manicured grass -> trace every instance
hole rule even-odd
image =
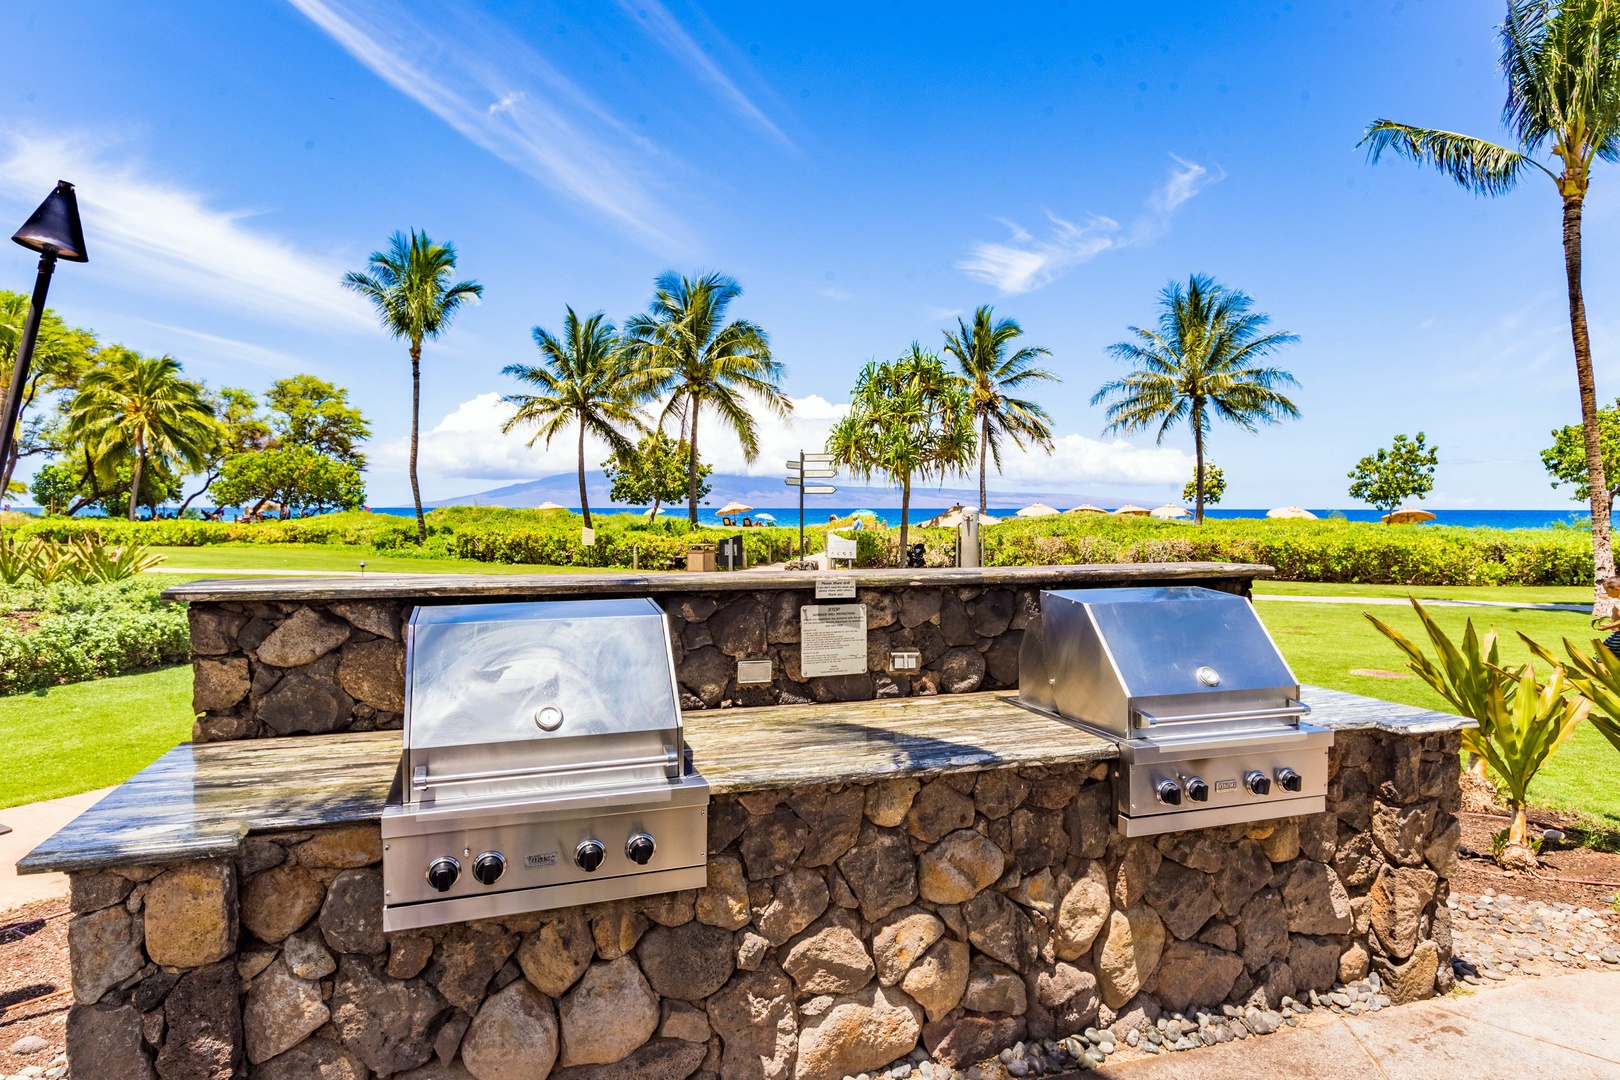
[[[227,544],[190,547],[152,547],[152,552],[166,556],[165,567],[189,570],[219,571],[221,576],[230,576],[230,571],[253,570],[295,571],[313,574],[334,572],[358,572],[365,561],[364,573],[423,573],[520,574],[577,572],[570,567],[490,563],[464,559],[432,559],[392,556],[353,546],[300,544]]]
[[[191,665],[178,665],[133,675],[85,682],[0,698],[0,730],[6,741],[7,761],[0,773],[0,808],[70,795],[120,783],[181,741],[191,738]]]
[[[1593,597],[1592,589],[1587,586],[1419,586],[1347,584],[1259,580],[1252,585],[1255,596],[1269,595],[1404,598],[1414,595],[1421,599],[1475,600],[1523,603],[1576,603],[1590,605]]]
[[[1301,682],[1450,712],[1443,699],[1418,678],[1391,679],[1349,674],[1354,669],[1378,669],[1407,674],[1401,654],[1365,619],[1362,610],[1352,605],[1283,603],[1257,599],[1256,608]],[[1584,723],[1548,764],[1530,787],[1531,799],[1539,806],[1580,813],[1611,829],[1620,828],[1620,754],[1594,729]],[[1589,617],[1580,614],[1516,609],[1429,608],[1430,615],[1456,640],[1470,617],[1479,631],[1497,630],[1505,663],[1523,663],[1530,655],[1516,634],[1521,631],[1556,652],[1562,652],[1560,638],[1567,636],[1584,646],[1590,639]],[[1416,642],[1427,643],[1420,623],[1409,609],[1385,606],[1367,609]]]

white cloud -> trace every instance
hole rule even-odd
[[[97,272],[151,294],[172,297],[176,292],[213,306],[284,321],[289,310],[329,328],[356,330],[376,327],[363,300],[340,288],[344,266],[333,260],[303,252],[271,233],[250,227],[251,212],[213,208],[202,194],[150,174],[133,161],[113,162],[106,154],[106,143],[86,136],[46,137],[15,131],[5,138],[4,158],[0,162],[0,194],[31,208],[64,176],[75,183],[90,256]]]
[[[439,3],[419,15],[392,0],[288,0],[349,53],[394,88],[418,102],[473,143],[534,178],[608,217],[656,248],[679,247],[682,228],[649,189],[642,175],[644,162],[658,153],[650,142],[631,131],[504,27],[484,20],[466,7]]]
[[[657,0],[620,0],[621,7],[643,24],[654,39],[712,88],[718,97],[739,115],[790,148],[797,149],[791,141],[715,62],[704,48],[697,43],[668,9]]]
[[[462,403],[421,438],[420,469],[429,488],[446,488],[445,480],[507,482],[572,472],[577,466],[577,446],[573,432],[564,432],[550,446],[526,447],[527,433],[502,435],[499,429],[511,412],[496,393],[486,393]],[[1057,437],[1052,455],[1009,448],[997,487],[1012,483],[1070,489],[1082,484],[1161,485],[1181,483],[1192,474],[1192,456],[1175,448],[1134,445],[1121,439],[1107,441],[1071,434]],[[794,416],[786,421],[756,410],[760,453],[754,463],[746,463],[734,436],[716,426],[710,413],[700,429],[700,451],[718,473],[775,476],[785,474],[785,464],[802,450],[820,450],[832,426],[847,412],[849,405],[812,395],[794,399]],[[374,471],[402,473],[409,443],[402,439],[381,448]],[[609,456],[605,444],[587,439],[586,470],[593,471]]]
[[[1155,239],[1167,229],[1172,214],[1206,187],[1226,177],[1223,171],[1212,172],[1206,167],[1171,155],[1175,164],[1167,181],[1146,200],[1150,212],[1138,217],[1127,232],[1115,220],[1094,214],[1081,226],[1047,212],[1051,227],[1040,239],[1015,222],[999,218],[1012,234],[1006,242],[976,242],[956,267],[973,278],[992,284],[1005,294],[1019,294],[1044,287],[1071,268],[1089,261],[1105,251]]]
[[[295,357],[281,351],[251,343],[206,333],[188,328],[145,320],[140,320],[150,326],[169,334],[178,334],[197,343],[199,352],[225,360],[251,364],[279,374],[289,374],[309,367],[308,360]]]

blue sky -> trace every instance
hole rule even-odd
[[[144,351],[172,353],[209,384],[258,387],[307,369],[345,385],[376,424],[370,499],[381,506],[407,501],[408,362],[337,279],[401,227],[457,243],[463,271],[487,291],[424,356],[423,497],[438,499],[573,467],[571,439],[547,452],[498,435],[504,364],[534,360],[529,327],[560,325],[564,303],[621,319],[643,308],[659,271],[723,269],[746,288],[736,310],[770,330],[799,419],[767,428],[761,473],[801,445],[815,448],[863,362],[926,343],[982,302],[1020,321],[1064,382],[1041,393],[1060,435],[1058,453],[1010,459],[1004,487],[1061,485],[1086,496],[1165,500],[1191,475],[1189,437],[1106,439],[1090,394],[1119,371],[1103,349],[1154,316],[1157,290],[1196,271],[1246,291],[1301,341],[1278,359],[1298,376],[1301,420],[1254,434],[1218,427],[1209,452],[1229,476],[1228,506],[1343,505],[1350,465],[1397,433],[1423,429],[1442,450],[1434,507],[1574,507],[1548,484],[1536,455],[1553,427],[1577,418],[1554,188],[1539,177],[1511,197],[1483,201],[1403,162],[1369,165],[1354,146],[1367,121],[1383,116],[1496,137],[1502,90],[1494,64],[1499,6],[1485,3],[1053,5],[805,5],[644,2],[395,4],[390,0],[132,4],[12,4],[8,102],[0,128],[0,210],[19,222],[59,176],[79,184],[91,263],[59,271],[51,302],[67,318]],[[1601,166],[1586,218],[1586,276],[1601,399],[1615,400],[1616,171]],[[26,289],[33,260],[8,244],[0,284]],[[736,445],[721,435],[702,447],[723,471],[744,471]]]

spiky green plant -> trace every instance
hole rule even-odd
[[[1585,653],[1567,637],[1562,640],[1568,658],[1568,680],[1583,697],[1593,704],[1593,711],[1588,718],[1592,725],[1620,752],[1620,659],[1599,639],[1592,639],[1592,653]],[[1548,663],[1559,663],[1557,659],[1542,647],[1525,639],[1534,653]]]

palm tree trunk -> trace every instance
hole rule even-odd
[[[132,478],[128,509],[128,520],[132,522],[136,520],[136,515],[141,481],[144,469],[145,459],[145,453],[138,449],[132,472]]]
[[[911,476],[908,471],[903,477],[902,488],[902,514],[900,526],[900,555],[899,566],[903,568],[907,566],[908,546],[909,507],[911,488]]]
[[[691,425],[690,429],[688,494],[689,522],[694,528],[697,523],[698,451],[698,405],[695,399],[691,399]]]
[[[1202,407],[1195,405],[1192,417],[1193,430],[1195,442],[1195,524],[1202,524],[1204,511],[1204,457],[1202,423]]]
[[[424,543],[426,534],[424,517],[421,502],[417,470],[419,435],[420,381],[420,365],[421,345],[419,340],[413,340],[410,350],[412,369],[413,391],[409,463],[409,472],[418,531],[418,544]]]
[[[584,528],[588,529],[592,527],[586,489],[584,451],[585,447],[585,426],[581,420],[578,441],[578,472],[579,488],[583,518]]]
[[[1581,278],[1581,229],[1583,194],[1565,194],[1563,232],[1570,317],[1577,372],[1589,482],[1594,558],[1594,617],[1610,617],[1615,603],[1607,595],[1602,583],[1614,572],[1610,524],[1610,504],[1602,454],[1592,360]]]
[[[982,517],[987,511],[986,471],[987,465],[986,461],[988,448],[988,425],[989,417],[987,412],[981,416],[980,448],[979,461],[979,512]]]

